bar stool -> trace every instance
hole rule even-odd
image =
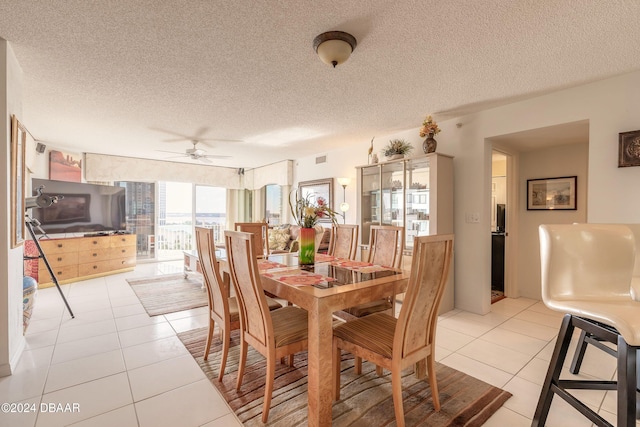
[[[576,398],[569,390],[576,389],[617,390],[617,427],[635,427],[636,389],[636,355],[640,345],[640,302],[634,300],[630,292],[635,259],[635,238],[628,226],[608,224],[561,224],[557,225],[541,225],[539,229],[541,261],[542,296],[544,304],[550,309],[565,313],[531,426],[544,426],[552,400],[556,394],[598,426],[612,426],[607,421]],[[573,332],[575,327],[599,339],[617,345],[617,381],[591,380],[560,380],[560,374],[565,361]]]

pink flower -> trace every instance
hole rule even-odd
[[[324,198],[320,197],[319,196],[316,200],[317,205],[320,207],[324,206],[326,204],[326,200]]]

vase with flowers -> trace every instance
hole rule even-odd
[[[427,137],[423,143],[423,149],[424,153],[432,153],[436,151],[437,146],[437,142],[433,136],[441,131],[436,122],[433,120],[431,115],[428,115],[423,122],[422,126],[420,130],[420,137]]]
[[[289,201],[292,217],[300,227],[299,240],[299,265],[305,265],[314,264],[315,256],[315,225],[322,219],[330,219],[335,225],[337,222],[335,217],[337,213],[329,207],[326,200],[322,197],[317,197],[313,194],[309,194],[304,197],[297,198],[293,204],[290,197]]]

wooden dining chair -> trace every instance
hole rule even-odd
[[[240,327],[239,309],[236,297],[230,296],[229,279],[224,280],[220,272],[215,253],[213,230],[209,228],[195,227],[197,251],[208,298],[209,316],[208,331],[204,355],[204,360],[208,360],[210,350],[213,338],[214,329],[216,322],[220,330],[220,338],[222,342],[222,351],[218,381],[222,381],[225,370],[230,343],[230,332]],[[267,297],[267,305],[271,311],[283,306],[275,300]]]
[[[267,222],[236,222],[234,225],[234,230],[237,231],[253,233],[258,237],[254,242],[255,247],[254,252],[258,258],[268,257],[269,253],[269,230]]]
[[[434,408],[439,411],[440,405],[435,370],[435,338],[439,306],[447,282],[453,251],[453,235],[416,236],[414,243],[414,250],[410,276],[405,298],[398,319],[386,313],[377,313],[344,323],[334,328],[333,339],[333,366],[335,393],[335,400],[340,398],[340,373],[341,349],[391,371],[391,385],[397,426],[404,427],[404,418],[401,377],[402,370],[426,359],[427,370]],[[360,367],[355,365],[356,374],[361,374]]]
[[[402,264],[402,258],[404,247],[404,228],[396,226],[375,226],[371,226],[369,248],[368,262],[376,265],[380,265],[392,268],[400,268]],[[362,304],[336,312],[335,316],[343,320],[348,321],[378,312],[388,312],[395,315],[395,294],[383,299]]]
[[[339,258],[355,260],[357,251],[357,245],[359,230],[359,226],[356,224],[345,224],[341,225],[337,224],[332,227],[329,244],[328,255]]]
[[[262,417],[263,422],[267,421],[270,408],[275,372],[275,366],[278,359],[306,350],[308,346],[307,312],[299,307],[288,306],[269,312],[260,276],[255,253],[255,234],[230,231],[225,231],[225,239],[230,270],[233,282],[237,284],[240,316],[240,356],[236,389],[241,388],[249,344],[266,358],[266,379]]]

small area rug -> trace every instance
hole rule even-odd
[[[406,426],[481,426],[512,394],[442,364],[436,365],[441,407],[440,413],[434,411],[428,382],[417,380],[410,368],[403,373],[403,389]],[[245,426],[264,426],[261,420],[265,378],[265,359],[250,347],[242,386],[239,392],[235,389],[239,347],[239,334],[237,330],[231,333],[231,346],[222,383],[217,380],[219,370],[221,343],[216,329],[209,360],[204,362],[203,357],[207,328],[200,328],[178,334],[179,338],[190,352],[206,375],[222,394],[232,409]],[[390,373],[378,378],[375,372],[375,366],[365,361],[362,366],[362,375],[358,376],[354,373],[352,356],[344,353],[341,368],[341,399],[333,404],[333,426],[363,426],[370,427],[395,425],[394,407],[391,392],[391,382]],[[267,425],[280,427],[307,425],[307,352],[302,352],[295,355],[294,368],[278,363],[276,367],[273,397]]]
[[[127,280],[147,312],[151,316],[155,316],[206,306],[208,303],[206,290],[202,288],[202,278],[191,276],[185,279],[183,274],[173,274],[144,278]]]

